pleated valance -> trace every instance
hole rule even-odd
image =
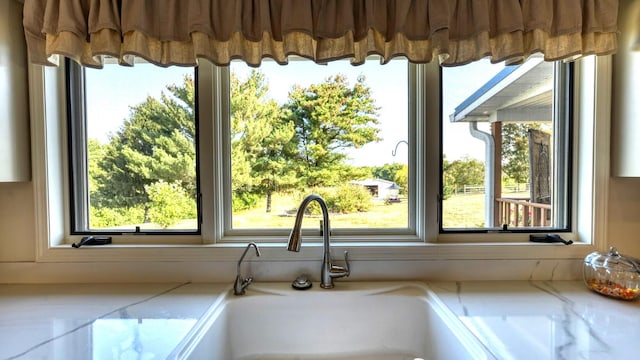
[[[198,59],[205,58],[219,65],[226,65],[233,59],[241,59],[256,67],[265,56],[286,64],[290,55],[298,55],[321,63],[347,57],[355,64],[362,63],[368,55],[378,54],[384,62],[401,55],[418,64],[436,59],[443,65],[462,65],[488,56],[492,62],[508,61],[516,64],[534,53],[543,53],[546,60],[568,59],[591,54],[601,55],[615,52],[617,45],[617,22],[618,0],[25,0],[23,21],[30,62],[54,66],[63,55],[85,66],[101,67],[106,56],[117,58],[121,64],[132,64],[136,55],[160,66],[179,65],[197,65]]]

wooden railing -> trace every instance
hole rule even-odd
[[[551,205],[547,204],[535,203],[530,202],[528,198],[520,198],[516,199],[510,198],[497,198],[498,216],[499,226],[506,224],[511,227],[537,227],[550,225],[551,211]]]

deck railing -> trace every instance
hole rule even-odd
[[[551,204],[533,203],[527,198],[496,198],[498,213],[499,226],[506,224],[511,227],[541,227],[550,225],[551,213]]]

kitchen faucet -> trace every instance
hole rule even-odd
[[[327,289],[334,287],[333,278],[348,277],[350,274],[348,256],[348,252],[345,250],[345,267],[337,266],[332,264],[330,249],[330,230],[328,209],[326,203],[322,197],[316,194],[312,194],[303,199],[303,200],[298,208],[294,226],[289,237],[287,250],[299,252],[301,244],[301,229],[303,217],[306,209],[311,202],[315,201],[320,205],[323,216],[322,233],[323,231],[323,258],[321,272],[321,287]]]
[[[242,262],[245,256],[249,249],[253,246],[256,252],[256,256],[260,257],[260,252],[258,247],[254,242],[250,242],[245,249],[240,258],[237,264],[237,275],[234,284],[234,295],[244,295],[246,287],[253,281],[252,275],[245,279],[242,276],[240,270]]]

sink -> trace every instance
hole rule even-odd
[[[369,360],[422,359],[489,359],[493,358],[477,339],[425,284],[409,282],[342,282],[332,290],[325,290],[315,286],[308,290],[294,290],[286,283],[253,283],[243,296],[234,296],[229,292],[214,303],[172,354],[171,359],[275,360],[298,359],[302,360],[329,359]]]

